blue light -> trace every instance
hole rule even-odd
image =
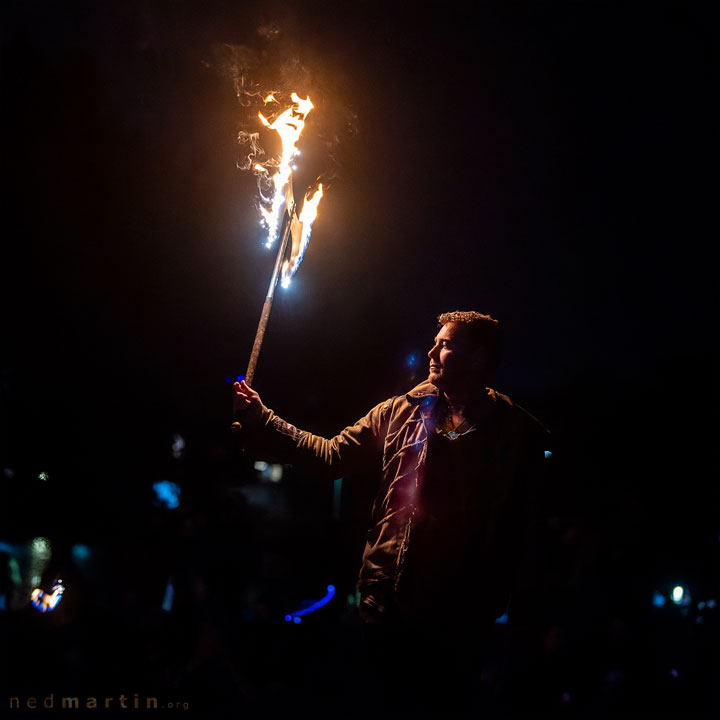
[[[299,624],[301,621],[301,617],[297,616],[296,615],[293,619],[293,621],[295,624]]]
[[[245,380],[247,376],[243,375],[238,375],[237,378],[237,382],[239,382],[239,383]]]
[[[154,504],[164,506],[170,509],[174,509],[178,507],[180,502],[179,498],[182,491],[179,486],[169,481],[161,481],[153,484],[153,488],[156,494],[157,500]]]
[[[300,623],[300,616],[301,616],[311,613],[329,603],[335,594],[335,587],[332,585],[327,585],[327,594],[321,599],[315,602],[312,602],[291,613],[285,616],[285,620],[288,621],[291,617],[294,623]]]
[[[232,377],[226,377],[224,381],[226,384],[230,384],[233,383]]]
[[[666,603],[666,598],[661,594],[657,591],[654,591],[652,603],[654,607],[663,607]]]
[[[546,450],[545,449],[544,454],[545,459],[549,459],[552,455],[552,452],[548,450]]]
[[[415,353],[411,353],[406,356],[405,363],[407,367],[414,368],[419,364],[419,358]]]
[[[167,583],[163,600],[162,605],[162,610],[169,613],[172,609],[174,598],[174,586],[171,578]]]
[[[506,611],[503,615],[495,619],[495,624],[507,624],[508,622],[508,612]]]
[[[76,563],[80,564],[88,560],[90,556],[91,552],[89,547],[83,544],[74,544],[71,549],[72,558]]]

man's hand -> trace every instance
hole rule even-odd
[[[253,390],[243,381],[234,383],[233,413],[235,420],[249,427],[255,426],[261,423],[265,408],[258,393]]]

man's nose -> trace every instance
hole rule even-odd
[[[428,353],[428,357],[431,359],[435,359],[434,357],[439,347],[438,343],[436,345],[432,347],[430,351]]]

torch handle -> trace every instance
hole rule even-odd
[[[272,305],[272,297],[268,296],[264,303],[251,354],[245,378],[245,384],[252,385],[254,375],[260,350],[262,345]]]
[[[251,386],[253,381],[258,358],[263,341],[278,279],[290,237],[291,225],[291,219],[295,210],[294,205],[287,214],[281,235],[281,240],[266,298],[264,303],[255,337],[245,378],[246,384]]]

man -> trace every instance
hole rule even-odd
[[[501,333],[498,321],[483,313],[457,311],[439,315],[439,329],[429,354],[429,378],[406,394],[385,400],[354,424],[330,440],[316,436],[288,424],[263,405],[259,395],[243,382],[234,385],[234,430],[241,433],[245,448],[259,456],[293,464],[318,476],[344,477],[377,471],[378,485],[359,577],[360,615],[370,625],[415,628],[436,628],[436,638],[459,637],[463,627],[487,628],[506,610],[511,593],[519,587],[522,567],[532,567],[528,555],[538,481],[549,433],[533,417],[486,384],[500,359]]]

